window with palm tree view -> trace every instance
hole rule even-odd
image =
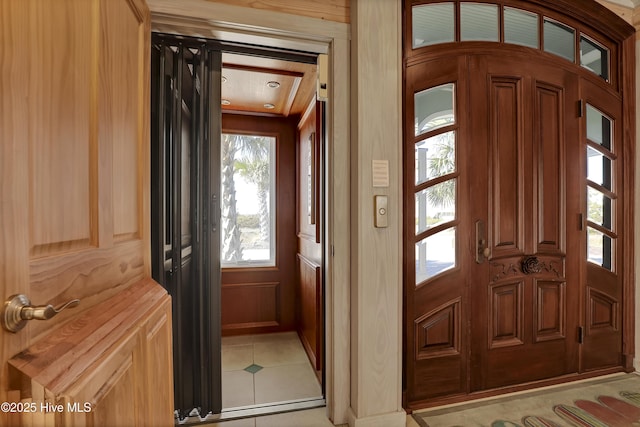
[[[275,148],[276,138],[267,136],[232,134],[223,134],[221,153],[221,266],[227,268],[232,267],[275,266]]]

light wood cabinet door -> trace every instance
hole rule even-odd
[[[13,294],[26,294],[34,304],[59,304],[77,298],[81,304],[47,321],[31,321],[17,333],[0,330],[0,402],[30,399],[55,404],[59,401],[34,384],[28,397],[25,384],[10,384],[9,360],[41,346],[83,318],[85,334],[62,338],[67,346],[101,341],[102,336],[89,334],[92,324],[107,325],[112,321],[99,312],[93,318],[85,315],[112,297],[122,294],[150,275],[149,155],[150,15],[144,0],[0,0],[0,237],[0,297],[3,301]],[[122,343],[103,349],[93,373],[105,387],[94,390],[76,385],[78,376],[70,371],[55,379],[58,392],[74,384],[78,393],[98,404],[91,413],[96,425],[111,425],[130,413],[127,405],[134,404],[135,414],[143,418],[147,415],[136,394],[150,393],[148,388],[168,390],[166,402],[172,402],[171,355],[144,350],[147,345],[170,345],[170,314],[152,318],[124,319],[125,325],[145,333],[130,333]],[[42,353],[38,362],[49,367],[78,360],[83,355],[49,352]],[[31,416],[47,422],[79,417],[88,422],[78,413],[58,415],[39,410]],[[7,425],[11,418],[19,420],[26,414],[0,412],[0,425]],[[155,283],[148,289],[166,296],[166,292]],[[152,364],[135,362],[152,356]]]
[[[9,361],[10,384],[20,396],[21,412],[17,424],[28,425],[77,426],[154,426],[171,425],[173,421],[172,377],[165,372],[171,365],[171,306],[169,296],[150,279],[143,279],[124,291],[78,315],[55,332],[48,335]]]

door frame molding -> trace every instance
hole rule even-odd
[[[327,137],[325,174],[327,191],[325,213],[326,218],[324,266],[323,274],[326,279],[326,328],[325,332],[326,348],[326,391],[327,415],[336,425],[346,423],[350,405],[351,384],[350,379],[350,253],[351,249],[350,228],[350,186],[343,184],[350,182],[350,120],[349,98],[350,88],[349,68],[350,28],[349,24],[299,16],[292,20],[289,14],[229,5],[202,0],[181,0],[180,5],[170,0],[148,0],[153,31],[214,39],[327,54],[329,58],[329,96],[327,112]],[[335,257],[331,253],[342,254]]]

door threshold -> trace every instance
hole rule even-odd
[[[221,422],[239,419],[289,412],[316,408],[326,406],[326,400],[321,397],[316,398],[292,400],[288,401],[259,404],[225,409],[219,414],[215,414],[209,413],[206,417],[202,418],[198,415],[188,417],[181,421],[176,420],[176,425],[183,425],[206,424],[216,422]]]

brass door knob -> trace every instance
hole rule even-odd
[[[3,328],[8,331],[15,333],[23,328],[28,320],[36,319],[37,320],[46,320],[50,319],[65,309],[75,307],[80,304],[80,299],[73,299],[57,307],[50,305],[36,306],[32,306],[30,300],[24,294],[17,294],[11,296],[4,304],[0,318]]]

